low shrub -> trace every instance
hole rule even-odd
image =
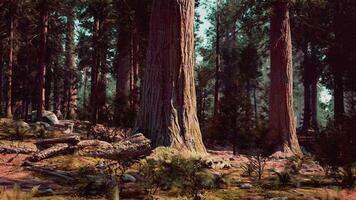
[[[145,181],[143,186],[148,190],[149,196],[153,196],[159,189],[166,190],[170,189],[174,187],[178,189],[180,194],[196,198],[201,194],[204,189],[218,187],[222,187],[222,185],[226,183],[227,176],[223,175],[215,175],[209,171],[202,161],[201,157],[192,154],[188,152],[181,152],[168,148],[157,148],[152,155],[141,161],[140,168],[139,170]]]

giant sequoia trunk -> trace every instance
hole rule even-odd
[[[45,89],[45,82],[46,62],[46,49],[47,43],[48,23],[48,9],[46,4],[48,3],[44,2],[41,9],[41,25],[40,44],[39,51],[40,49],[39,61],[38,80],[38,84],[37,105],[37,120],[42,120],[42,112],[44,107]]]
[[[150,138],[154,146],[168,146],[181,149],[187,149],[196,152],[206,152],[202,139],[196,111],[196,96],[193,69],[194,39],[193,29],[194,15],[194,0],[154,0],[150,26],[150,34],[148,51],[147,66],[143,81],[143,90],[140,115],[137,124],[137,128]]]
[[[271,36],[270,40],[271,50],[271,73],[270,75],[271,79],[269,105],[269,132],[267,135],[267,141],[268,151],[271,153],[281,151],[287,155],[302,155],[297,138],[293,107],[293,85],[292,52],[291,33],[289,21],[289,12],[287,3],[278,2],[273,5],[271,20]]]
[[[68,14],[67,19],[67,30],[66,57],[68,70],[69,74],[68,81],[69,85],[68,86],[67,97],[68,95],[67,108],[67,118],[70,119],[75,119],[77,114],[77,87],[76,82],[77,82],[76,78],[75,59],[75,41],[74,20],[75,18],[73,9],[71,9]]]

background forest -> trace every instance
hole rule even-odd
[[[118,129],[129,138],[129,144],[140,144],[129,155],[138,157],[137,152],[142,148],[146,150],[146,136],[150,141],[152,147],[166,146],[198,153],[231,150],[233,155],[244,154],[251,156],[259,165],[259,182],[262,176],[261,157],[280,152],[299,157],[312,157],[323,165],[343,171],[342,186],[352,188],[355,181],[356,80],[356,1],[350,0],[136,0],[0,0],[0,117],[34,123],[54,114],[62,123],[73,123],[75,133],[81,124],[86,123],[86,139],[90,139],[90,134],[100,131],[113,133]],[[113,144],[117,135],[104,135],[100,140]],[[105,159],[113,158],[105,154]],[[138,154],[145,154],[142,149]],[[158,184],[157,188],[165,187]]]

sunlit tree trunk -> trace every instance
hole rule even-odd
[[[293,107],[293,85],[292,52],[291,33],[289,19],[288,5],[284,2],[278,2],[273,5],[271,20],[271,33],[270,37],[271,53],[271,72],[270,77],[271,79],[269,105],[269,130],[266,141],[268,147],[267,151],[271,153],[281,151],[287,156],[298,155],[302,155],[296,135],[296,128]]]
[[[139,113],[139,118],[137,122],[137,128],[150,138],[151,138],[153,146],[168,146],[180,149],[185,149],[196,152],[205,152],[206,150],[202,141],[201,133],[197,117],[196,106],[196,95],[194,79],[194,66],[193,62],[194,48],[194,36],[193,32],[194,14],[194,0],[154,0],[150,25],[150,29],[147,66],[143,81],[143,92],[141,102],[141,109]]]
[[[69,13],[67,17],[67,33],[66,56],[68,71],[69,71],[68,78],[68,84],[69,82],[67,94],[68,98],[67,105],[67,118],[70,119],[75,119],[77,114],[77,85],[75,63],[75,34],[74,21],[75,19],[73,7],[69,12]]]
[[[44,1],[41,10],[41,26],[40,41],[40,45],[39,50],[40,48],[39,63],[38,78],[38,82],[37,113],[37,120],[42,120],[42,112],[44,107],[45,89],[45,82],[46,62],[46,53],[48,26],[48,12],[47,3],[48,2]]]

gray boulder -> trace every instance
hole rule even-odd
[[[245,183],[241,185],[240,188],[243,189],[248,189],[252,188],[252,185],[249,183]]]
[[[54,113],[50,111],[45,110],[43,111],[42,112],[42,121],[51,125],[59,124],[59,121],[57,117]],[[32,122],[36,122],[37,121],[36,117],[37,119],[37,111],[33,111],[31,114],[31,120]]]
[[[121,178],[123,182],[127,183],[130,182],[136,182],[136,178],[133,176],[129,174],[124,174]]]

